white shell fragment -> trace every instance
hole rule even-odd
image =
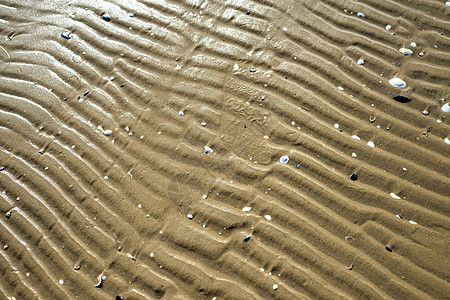
[[[273,290],[277,290],[278,289],[278,285],[276,284],[273,285]]]
[[[192,214],[188,214],[186,215],[188,219],[192,220],[194,218]]]
[[[344,88],[340,86],[336,87],[339,89],[337,90],[343,91],[344,89]]]
[[[179,116],[184,116],[184,112],[182,111],[180,111],[179,114]]]
[[[386,27],[386,30],[390,31],[389,30],[393,27],[390,25],[386,25],[385,29]]]
[[[287,156],[282,156],[280,159],[280,163],[287,164],[289,161],[289,157]]]
[[[352,135],[351,138],[355,140],[358,140],[359,142],[360,138],[358,136],[354,135]]]
[[[210,147],[206,146],[204,146],[204,149],[205,153],[213,153],[214,152]]]
[[[449,103],[447,103],[445,104],[441,107],[441,109],[444,113],[445,112],[450,112],[450,108]]]
[[[406,84],[402,79],[394,77],[395,78],[390,79],[389,82],[392,86],[401,88],[405,88],[406,86]]]
[[[244,212],[250,212],[252,208],[250,207],[243,207],[242,210]]]
[[[272,219],[270,215],[265,215],[265,218],[270,221]]]
[[[375,146],[374,142],[370,141],[366,144],[370,147],[372,148],[376,147]]]
[[[335,123],[337,124],[334,124],[334,128],[338,129],[339,128],[339,124]]]
[[[409,219],[409,223],[414,224],[412,225],[417,225],[417,222],[410,220]]]
[[[366,16],[362,13],[360,12],[359,12],[358,11],[357,16],[362,18]]]
[[[352,155],[353,158],[356,158],[357,156],[357,154],[353,152]]]
[[[104,130],[103,133],[105,136],[108,136],[112,134],[112,130]]]
[[[417,47],[417,44],[415,42],[411,42],[410,46],[411,44],[411,47],[415,48],[413,47]]]
[[[364,65],[364,61],[361,57],[357,62],[358,65]]]
[[[392,198],[397,199],[402,199],[400,197],[395,194],[396,193],[391,192],[390,195]]]
[[[208,123],[204,122],[199,123],[204,127],[207,125],[207,124]]]
[[[412,50],[405,48],[400,48],[399,51],[401,53],[404,55],[410,55],[414,52]]]
[[[446,138],[445,137],[444,141],[446,144],[450,144],[450,139]]]

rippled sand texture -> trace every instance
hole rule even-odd
[[[118,1],[34,1],[0,0],[0,260],[0,298],[33,299],[240,299],[446,299],[450,293],[449,243],[450,239],[449,170],[449,122],[442,108],[449,100],[450,32],[450,9],[444,1],[308,0]],[[404,80],[406,88],[393,87],[388,81],[394,77]],[[414,51],[410,56],[399,53],[401,47]],[[287,164],[279,162],[282,156],[289,156]]]

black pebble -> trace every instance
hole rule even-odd
[[[407,103],[412,101],[411,99],[405,96],[399,95],[394,97],[393,98],[393,99],[401,103]]]
[[[250,72],[254,73],[255,71],[256,73],[256,69],[250,69]]]
[[[350,178],[352,181],[356,181],[358,178],[357,174],[355,173],[351,175]]]
[[[5,169],[5,167],[0,167],[0,171],[4,171]]]
[[[118,294],[115,299],[118,300],[124,300],[126,299],[120,296]]]
[[[248,11],[247,10],[246,15],[249,15],[250,13],[250,11]]]
[[[102,16],[103,20],[104,20],[108,22],[112,20],[111,19],[108,15],[104,15]]]
[[[119,87],[124,87],[126,85],[124,84],[123,84]]]
[[[9,219],[11,217],[11,213],[9,210],[6,214],[6,218]]]
[[[89,91],[86,91],[83,95],[83,96],[87,96],[89,93]]]
[[[249,241],[251,237],[249,234],[248,236],[244,238],[243,243],[245,243]]]
[[[69,33],[65,34],[63,34],[65,33],[61,34],[61,38],[62,37],[66,39],[71,39],[71,36],[70,38]]]
[[[386,244],[386,249],[388,252],[392,252],[392,249],[388,246]]]

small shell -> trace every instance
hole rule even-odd
[[[265,218],[270,221],[272,219],[270,215],[265,215]]]
[[[276,284],[273,285],[273,290],[277,290],[278,289],[278,285]]]
[[[401,88],[405,88],[406,86],[406,84],[402,79],[394,77],[395,78],[390,79],[389,82],[392,86]]]
[[[391,192],[390,195],[392,198],[397,199],[402,199],[400,197],[395,194],[396,193]]]
[[[104,130],[103,133],[105,136],[108,136],[112,134],[112,130]]]
[[[280,159],[280,163],[287,164],[289,161],[289,157],[287,156],[282,156]]]
[[[250,212],[252,208],[250,207],[245,207],[241,209],[243,210],[241,211],[246,212]]]
[[[358,136],[354,135],[352,135],[351,138],[359,141],[360,139]]]
[[[391,30],[392,26],[390,25],[386,25],[385,29],[386,27],[386,30],[390,31],[388,30]]]
[[[192,214],[188,214],[186,215],[188,219],[192,220],[194,217]]]
[[[447,103],[445,104],[441,107],[441,109],[444,113],[445,112],[450,112],[450,108],[449,103]]]
[[[364,61],[361,57],[357,62],[358,65],[364,65]]]
[[[366,144],[370,147],[372,148],[376,147],[375,146],[374,142],[370,141]]]
[[[415,225],[417,225],[417,222],[410,220],[409,219],[409,223]]]
[[[404,55],[410,55],[414,52],[412,50],[405,48],[400,48],[399,51],[401,53]]]
[[[444,141],[446,144],[450,144],[450,139],[446,138],[445,137]]]
[[[360,12],[359,12],[358,11],[357,16],[362,18],[366,16],[362,13]]]
[[[411,48],[412,46],[413,48],[417,47],[417,44],[415,42],[411,42],[410,46],[411,44]]]
[[[204,146],[204,149],[205,153],[213,153],[214,152],[210,147],[206,146]]]

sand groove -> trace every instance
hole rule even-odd
[[[118,295],[127,299],[444,299],[450,294],[449,269],[442,266],[449,258],[449,150],[444,138],[449,138],[450,126],[441,107],[449,101],[449,8],[441,1],[373,1],[310,0],[210,1],[90,1],[56,2],[0,0],[0,211],[0,298],[33,299],[113,299]],[[393,88],[388,81],[395,76],[406,81],[406,89]],[[412,101],[402,104],[392,98],[400,94]],[[397,50],[403,46],[414,50],[408,57]],[[290,156],[287,165],[279,162],[282,155]]]

